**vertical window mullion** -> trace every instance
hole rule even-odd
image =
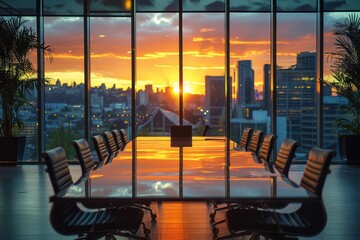
[[[317,61],[316,70],[316,116],[317,134],[317,147],[323,147],[323,113],[324,115],[323,108],[323,86],[319,80],[323,78],[323,61],[324,49],[323,44],[324,36],[323,38],[324,30],[324,17],[323,4],[323,0],[318,0],[317,24],[316,29],[317,27],[316,36]]]

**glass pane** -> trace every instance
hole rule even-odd
[[[243,129],[246,127],[263,130],[265,134],[270,132],[270,63],[270,14],[266,13],[248,13],[244,14],[238,13],[232,13],[230,16],[230,31],[231,33],[230,48],[231,65],[232,81],[231,128],[231,139],[236,142],[239,142]],[[257,29],[256,34],[252,29]]]
[[[168,14],[137,14],[137,90],[136,105],[138,133],[139,136],[148,135],[169,135],[171,125],[179,124],[179,109],[178,102],[179,82],[178,39],[178,14],[166,13]]]
[[[95,17],[91,19],[91,75],[91,135],[101,134],[105,131],[124,128],[131,140],[131,45],[131,23],[129,18],[103,17]]]
[[[170,12],[179,11],[179,1],[165,0],[156,0],[152,1],[137,1],[137,12]],[[224,0],[217,1],[211,0],[196,0],[194,1],[183,1],[183,11],[186,12],[198,11],[217,12],[224,12]]]
[[[230,0],[230,11],[233,12],[269,12],[271,8],[271,0],[255,0],[257,1],[251,0],[241,0],[243,1],[235,0]]]
[[[285,138],[290,138],[300,142],[301,146],[297,150],[296,155],[296,159],[306,159],[306,155],[311,148],[317,145],[316,140],[316,14],[308,13],[303,13],[299,14],[293,13],[284,13],[278,14],[277,39],[277,84],[276,88],[277,92],[277,109],[278,149]]]
[[[317,11],[317,0],[300,0],[302,1],[296,0],[278,0],[277,3],[277,11],[280,12],[310,12]]]
[[[136,1],[136,7],[137,12],[163,12],[168,11],[166,12],[178,11],[179,9],[178,1],[166,0],[157,0],[149,1],[143,0],[140,0]]]
[[[67,154],[68,159],[73,159],[74,155],[74,150],[71,144],[72,140],[84,137],[84,56],[84,49],[83,22],[82,18],[66,17],[46,17],[44,20],[45,38],[45,42],[54,47],[53,62],[45,65],[45,69],[46,77],[50,78],[50,83],[46,86],[45,95],[45,148],[48,149],[59,146],[64,147]]]
[[[168,136],[170,133],[170,126],[179,124],[179,106],[178,102],[179,70],[178,52],[179,48],[178,36],[178,14],[167,13],[165,14],[156,13],[145,14],[139,13],[137,16],[137,73],[136,82],[137,86],[136,105],[136,124],[139,136]],[[152,154],[153,150],[152,145],[157,144],[159,137],[149,138],[148,144],[142,144],[137,146],[138,156],[137,162],[138,170],[138,194],[142,195],[146,194],[147,189],[146,185],[150,183],[153,187],[157,187],[163,189],[170,187],[173,194],[177,195],[178,189],[178,179],[175,174],[179,172],[179,156],[177,153],[177,148],[170,148],[170,143],[168,140],[166,145],[170,151],[167,155],[160,152],[156,152],[156,162],[150,166],[146,153]],[[159,178],[160,174],[165,177]]]
[[[324,141],[324,147],[327,148],[332,149],[337,152],[335,160],[341,161],[343,156],[340,152],[338,142],[337,131],[334,127],[335,120],[341,117],[346,117],[346,114],[342,108],[344,106],[348,104],[348,101],[343,97],[337,94],[336,89],[331,89],[327,95],[324,94],[323,102],[324,108],[324,116],[323,121],[324,135],[323,143]],[[327,53],[334,51],[336,47],[335,44],[334,25],[337,22],[341,22],[352,13],[327,13],[323,15],[325,20],[324,33],[324,52]],[[324,79],[327,81],[333,81],[334,79],[331,71],[334,67],[335,59],[331,58],[325,54],[324,57]],[[346,118],[351,119],[351,115]]]
[[[25,124],[24,128],[17,135],[25,135],[26,137],[25,149],[23,158],[23,162],[34,161],[38,161],[37,152],[37,133],[38,129],[37,108],[38,107],[37,100],[37,89],[35,88],[26,94],[26,99],[31,105],[20,107],[17,113],[20,120]],[[24,26],[28,28],[32,28],[36,35],[36,19],[33,17],[25,17],[21,19],[26,21]],[[30,57],[32,63],[35,70],[37,69],[37,53],[36,49],[31,52]],[[37,78],[37,73],[35,72],[31,78]]]
[[[0,1],[0,15],[5,16],[17,15],[20,16],[31,16],[36,15],[36,0],[16,0],[18,1],[10,0],[4,0]]]
[[[225,4],[224,0],[194,0],[192,1],[183,1],[183,11],[186,12],[191,12],[195,11],[198,12],[198,11],[203,12],[224,12],[225,10]]]
[[[224,28],[219,26],[224,26],[224,14],[216,13],[187,13],[183,15],[184,38],[183,36],[183,72],[184,118],[184,125],[193,124],[193,135],[202,135],[205,129],[205,125],[209,125],[212,129],[206,135],[224,135],[225,113],[225,102],[224,49],[225,48],[223,40],[224,36]],[[196,23],[192,19],[197,19]]]
[[[69,0],[65,1],[61,0],[43,0],[44,2],[44,9],[43,14],[46,16],[59,16],[57,15],[64,16],[79,16],[83,15],[84,11],[84,3],[83,1],[73,0]]]
[[[131,22],[130,18],[108,17],[91,17],[90,23],[91,81],[91,136],[97,135],[101,135],[106,131],[117,129],[125,129],[130,140],[131,138],[131,81]],[[121,178],[117,177],[122,184],[131,185],[131,157],[124,157],[120,152],[121,163],[123,166],[124,173]],[[93,152],[93,156],[97,156],[91,142]],[[114,158],[115,161],[120,158]]]
[[[90,7],[90,12],[91,14],[110,13],[118,13],[131,12],[131,4],[132,0],[125,0],[109,1],[105,2],[103,1],[91,0],[89,1]]]
[[[336,1],[334,0],[324,0],[324,11],[359,11],[360,7],[360,3],[359,1],[349,0]]]

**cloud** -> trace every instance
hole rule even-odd
[[[234,40],[230,40],[230,44],[233,45],[270,45],[270,41],[260,41],[262,40],[256,41],[246,41]],[[285,44],[283,43],[282,43],[280,44]]]
[[[224,2],[220,1],[216,1],[214,2],[209,4],[205,6],[205,11],[214,11],[223,12],[225,10],[225,6]]]
[[[63,54],[59,53],[61,54],[55,54],[54,57],[55,62],[57,58],[58,59],[68,59],[83,60],[84,58],[84,56],[82,55],[77,55],[67,54]]]
[[[165,7],[165,11],[178,11],[179,9],[179,1],[177,0],[173,0],[170,4]]]
[[[146,53],[142,56],[139,56],[139,59],[143,59],[141,60],[148,59],[154,59],[165,58],[169,56],[177,56],[180,54],[177,52],[156,52],[152,53]]]
[[[154,5],[155,0],[142,0],[137,2],[139,8],[140,7],[153,7]]]
[[[231,10],[234,11],[270,11],[270,3],[264,3],[263,1],[259,1],[253,0],[246,5],[242,2],[240,3],[244,5],[239,5],[235,6],[236,3],[232,3]]]
[[[208,32],[212,32],[216,30],[212,28],[201,28],[200,31],[202,33]]]
[[[224,70],[224,66],[192,66],[188,65],[183,67],[185,68],[183,69],[190,70]]]
[[[270,49],[266,49],[262,50],[244,50],[242,54],[238,54],[232,53],[230,54],[230,58],[235,60],[244,59],[249,59],[251,58],[265,56],[266,56],[268,60],[270,56]]]
[[[197,37],[193,37],[193,42],[208,42],[215,43],[216,41],[216,39],[214,38],[209,38]]]
[[[347,4],[346,1],[342,0],[338,1],[334,0],[336,1],[325,1],[324,4],[324,8],[327,10],[336,10],[340,9]]]

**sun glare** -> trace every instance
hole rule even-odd
[[[193,88],[192,88],[191,84],[185,83],[184,87],[183,85],[184,94],[188,94],[193,92]],[[174,93],[179,93],[179,82],[178,84],[177,82],[173,84],[173,89]]]

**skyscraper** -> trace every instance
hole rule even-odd
[[[302,144],[298,151],[307,153],[312,146],[316,145],[316,62],[316,52],[302,52],[297,55],[297,61],[295,65],[287,69],[277,69],[277,84],[276,88],[277,94],[277,116],[285,116],[287,123],[287,137],[301,142]],[[331,88],[327,87],[324,87],[324,96],[331,96]]]
[[[224,117],[225,109],[225,76],[205,76],[205,109],[209,111],[206,117],[207,122],[213,127],[220,127],[220,121],[221,117]]]
[[[252,61],[250,60],[242,60],[237,62],[238,78],[238,90],[237,101],[240,105],[249,104],[254,104],[255,102],[254,85],[254,71],[252,68]]]

